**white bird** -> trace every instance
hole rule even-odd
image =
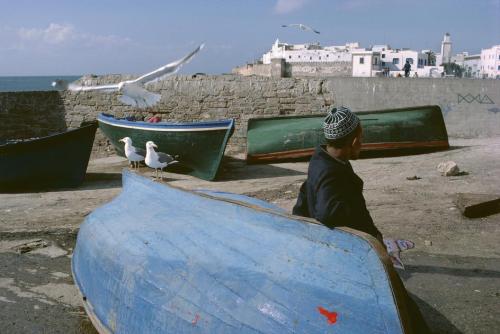
[[[123,95],[118,99],[125,104],[140,108],[144,108],[153,106],[160,100],[161,96],[160,94],[153,93],[144,88],[146,84],[158,81],[168,76],[175,74],[181,67],[192,59],[196,53],[200,51],[205,46],[202,44],[196,48],[196,49],[180,59],[163,66],[151,72],[145,74],[134,80],[128,80],[115,84],[92,86],[83,86],[67,82],[63,80],[57,80],[52,83],[52,86],[60,90],[64,90],[68,89],[72,91],[94,91],[94,90],[106,92],[119,92]]]
[[[302,24],[285,24],[287,25],[282,25],[282,27],[298,27],[300,29],[304,31],[308,31],[313,32],[317,34],[320,34],[320,32],[306,25]]]
[[[139,168],[139,162],[145,160],[146,152],[145,150],[138,148],[134,147],[132,144],[132,139],[129,137],[125,137],[119,140],[119,141],[124,143],[125,145],[124,150],[127,158],[134,168],[135,167]]]
[[[145,162],[148,167],[155,169],[156,174],[156,178],[158,178],[158,169],[160,169],[161,174],[161,179],[163,179],[162,173],[164,168],[171,164],[178,162],[171,155],[161,152],[156,152],[153,148],[158,148],[156,144],[152,141],[148,141],[146,144],[146,153]]]

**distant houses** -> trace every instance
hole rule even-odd
[[[276,40],[269,51],[259,60],[233,69],[233,73],[244,75],[254,75],[274,77],[328,76],[355,77],[395,77],[404,75],[403,67],[408,60],[411,66],[411,72],[410,77],[443,77],[458,76],[470,78],[500,78],[500,44],[488,49],[483,49],[480,55],[470,55],[466,52],[452,56],[452,43],[450,34],[446,33],[442,39],[440,54],[429,50],[416,51],[405,48],[392,49],[390,45],[377,45],[367,48],[361,48],[357,42],[347,44],[339,46],[322,46],[318,43],[302,44],[288,44]]]

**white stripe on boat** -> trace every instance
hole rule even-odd
[[[230,124],[226,126],[210,127],[206,126],[206,127],[178,128],[173,125],[175,127],[170,128],[154,127],[150,127],[135,125],[129,125],[112,122],[107,121],[100,118],[98,118],[98,121],[106,124],[118,127],[136,129],[155,131],[178,132],[186,132],[203,131],[226,130],[230,127]],[[154,122],[150,124],[155,124]]]

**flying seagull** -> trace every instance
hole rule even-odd
[[[119,141],[124,143],[125,145],[124,149],[126,157],[131,163],[133,167],[139,167],[139,162],[145,160],[146,152],[145,150],[138,148],[134,147],[132,144],[132,139],[129,137],[125,137],[119,140]]]
[[[123,95],[118,99],[125,104],[140,108],[150,107],[156,104],[160,100],[161,95],[149,91],[144,87],[146,84],[158,81],[168,76],[175,74],[181,67],[192,59],[204,46],[204,44],[200,44],[196,49],[180,59],[163,66],[151,72],[145,74],[134,80],[128,80],[115,84],[92,86],[83,86],[70,83],[69,84],[63,80],[57,80],[52,83],[52,86],[60,90],[68,89],[72,91],[94,91],[94,90],[106,92],[119,92]]]
[[[145,162],[148,167],[155,169],[156,174],[156,178],[158,178],[158,169],[160,169],[161,174],[161,179],[163,179],[163,169],[169,165],[178,162],[171,155],[161,152],[156,152],[153,148],[158,148],[156,144],[152,141],[148,141],[146,144],[146,153]]]
[[[297,27],[302,30],[307,31],[313,32],[317,34],[320,34],[320,32],[306,25],[302,24],[285,24],[287,25],[282,25],[282,27]]]

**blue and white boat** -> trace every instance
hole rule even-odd
[[[312,220],[289,215],[265,202],[236,195],[206,191],[192,192],[175,188],[126,171],[123,175],[123,191],[114,200],[92,212],[81,226],[72,260],[73,277],[82,295],[87,313],[100,333],[327,333],[410,333],[404,299],[389,258],[379,243],[369,235],[348,229],[329,229]]]

